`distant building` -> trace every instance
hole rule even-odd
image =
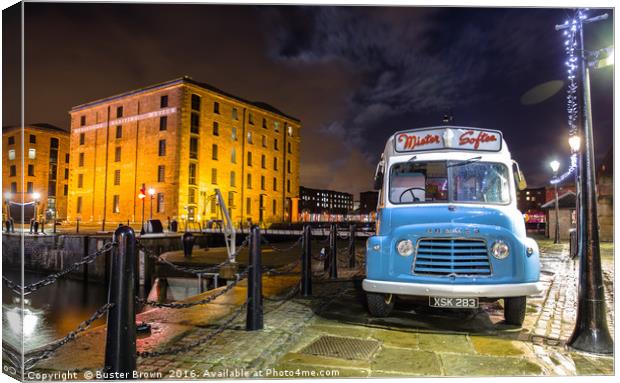
[[[542,205],[546,202],[546,191],[544,186],[540,188],[529,188],[519,191],[517,197],[517,206],[520,211],[524,213],[528,211],[536,210],[540,210]]]
[[[303,221],[310,221],[333,220],[326,218],[332,215],[341,216],[347,215],[353,208],[353,194],[330,190],[314,189],[301,186],[299,189],[299,201],[300,205],[299,209]]]
[[[558,195],[559,205],[559,210],[560,240],[569,240],[569,233],[570,229],[575,227],[576,223],[575,209],[576,203],[576,196],[574,192],[570,191]],[[552,200],[542,205],[542,209],[546,211],[548,217],[547,234],[549,238],[554,238],[556,223],[555,207],[556,201],[554,197]]]
[[[366,191],[360,193],[360,199],[359,214],[368,214],[376,211],[378,200],[378,191]]]
[[[71,119],[71,176],[68,215],[71,220],[81,217],[83,222],[141,222],[142,201],[137,197],[142,186],[154,189],[154,196],[147,197],[147,219],[150,214],[148,206],[153,203],[153,218],[165,221],[168,217],[197,222],[220,218],[219,209],[214,197],[216,188],[220,189],[234,223],[269,223],[295,220],[299,187],[300,121],[265,103],[249,101],[188,77],[183,77],[75,106],[69,112]]]
[[[48,220],[55,218],[64,219],[67,213],[67,203],[69,176],[69,133],[61,128],[45,123],[38,123],[25,126],[10,126],[2,128],[3,144],[2,162],[3,170],[3,207],[8,206],[7,202],[27,203],[32,202],[38,197],[37,211],[39,220],[44,217]],[[11,215],[17,222],[21,213],[17,207]],[[34,212],[33,208],[31,214],[25,212],[24,221],[28,222]]]

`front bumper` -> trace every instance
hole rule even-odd
[[[363,289],[368,292],[397,294],[401,295],[424,296],[461,297],[497,298],[536,295],[543,291],[542,283],[538,282],[528,283],[504,284],[479,285],[449,284],[427,284],[394,282],[364,279],[363,284]]]

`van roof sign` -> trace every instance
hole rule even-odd
[[[501,131],[462,127],[440,127],[436,128],[428,128],[405,131],[396,133],[394,137],[395,149],[396,152],[410,152],[427,151],[448,149],[474,151],[500,151],[502,147],[502,135]]]

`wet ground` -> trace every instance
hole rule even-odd
[[[569,350],[565,345],[574,325],[578,263],[568,259],[568,245],[554,245],[548,241],[540,241],[542,252],[542,280],[546,290],[539,296],[529,298],[526,321],[522,327],[508,326],[503,321],[502,301],[484,302],[478,310],[445,310],[429,309],[424,301],[400,299],[393,313],[389,318],[373,318],[368,315],[360,286],[363,270],[342,270],[339,280],[329,281],[321,273],[321,263],[315,261],[316,274],[313,297],[273,300],[284,295],[297,284],[297,275],[266,276],[263,281],[265,299],[264,330],[245,332],[245,316],[243,312],[211,340],[190,350],[156,357],[138,358],[138,370],[152,378],[194,379],[199,378],[276,377],[413,376],[530,376],[613,375],[613,357],[601,357]],[[212,303],[183,310],[154,309],[140,315],[139,319],[152,323],[153,333],[138,340],[138,350],[161,350],[174,346],[182,346],[211,336],[234,314],[245,299],[246,287],[243,283]],[[37,368],[45,371],[74,369],[83,374],[102,368],[104,328],[99,327],[59,350],[54,357],[40,363]],[[606,245],[602,247],[609,327],[614,326],[613,299],[613,247]],[[201,299],[204,295],[189,300]]]

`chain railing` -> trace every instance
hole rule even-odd
[[[292,244],[291,245],[284,248],[280,248],[269,242],[265,236],[261,236],[261,241],[272,249],[277,252],[287,252],[293,249],[302,243],[303,239],[303,235],[300,235],[296,241]]]
[[[89,264],[95,261],[96,258],[112,250],[117,245],[113,242],[107,242],[101,249],[83,258],[83,259],[60,271],[52,274],[35,283],[23,286],[16,283],[4,276],[2,276],[3,282],[15,293],[21,296],[25,296],[30,294],[45,286],[52,284],[65,275],[74,271],[85,264]]]
[[[53,354],[61,347],[70,342],[76,339],[77,336],[89,328],[91,324],[108,312],[113,306],[114,304],[106,303],[97,310],[87,319],[79,324],[76,329],[70,332],[62,338],[48,345],[43,349],[34,351],[30,353],[26,353],[26,356],[30,355],[34,355],[24,361],[24,370],[30,370],[34,365],[40,361],[48,358]]]
[[[163,308],[180,309],[187,308],[195,306],[208,304],[226,293],[231,290],[245,277],[245,272],[244,274],[240,274],[238,279],[230,283],[225,287],[216,293],[204,299],[192,302],[161,302],[147,300],[136,296],[136,303],[138,303],[149,306]]]

